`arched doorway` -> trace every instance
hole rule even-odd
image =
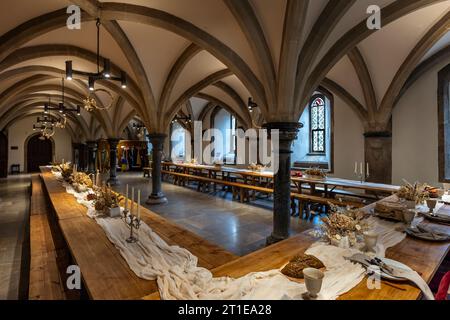
[[[54,144],[52,140],[48,139],[41,140],[41,134],[30,136],[27,140],[25,144],[25,149],[26,151],[25,156],[26,172],[38,172],[40,166],[47,165],[51,163],[53,156]]]
[[[6,135],[2,132],[0,132],[0,178],[6,178],[7,176],[8,168],[8,140]]]

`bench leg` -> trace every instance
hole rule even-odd
[[[304,213],[304,201],[300,200],[299,201],[299,215],[301,219],[303,219]]]
[[[295,199],[291,199],[291,216],[294,216],[295,218],[296,214],[296,201]]]

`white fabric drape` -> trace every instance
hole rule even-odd
[[[105,232],[108,238],[115,246],[133,271],[138,277],[149,280],[157,280],[161,298],[167,300],[172,299],[189,300],[193,299],[242,300],[256,300],[302,299],[302,295],[306,290],[305,285],[291,281],[278,270],[251,273],[238,279],[226,277],[214,278],[211,272],[204,268],[198,267],[198,259],[187,250],[178,246],[170,246],[163,240],[146,224],[142,223],[139,233],[139,242],[132,244],[125,242],[129,235],[129,229],[120,218],[113,218],[97,216],[92,202],[85,201],[87,193],[77,193],[68,183],[63,183],[68,193],[73,194],[80,203],[87,207],[89,216],[95,219]],[[323,243],[317,242],[308,249],[306,253],[316,256],[325,264],[326,270],[321,293],[318,299],[332,300],[354,288],[364,278],[365,270],[361,265],[353,263],[344,259],[359,251],[355,249],[343,249]],[[374,218],[369,218],[369,224],[376,232],[380,234],[381,252],[384,256],[384,250],[402,241],[405,237],[404,233],[395,230],[399,225]]]

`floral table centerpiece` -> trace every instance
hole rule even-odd
[[[319,179],[325,179],[327,176],[326,172],[323,170],[319,168],[311,168],[306,170],[304,175],[306,178]]]
[[[422,203],[429,198],[429,193],[426,188],[428,184],[421,184],[417,182],[413,184],[409,183],[408,181],[404,180],[405,184],[399,190],[396,194],[400,199],[406,203],[408,209],[414,209],[417,205]]]
[[[120,216],[120,208],[119,204],[123,197],[115,192],[108,186],[104,185],[103,187],[95,187],[94,189],[96,193],[94,201],[95,211],[102,213],[111,217],[116,217]]]
[[[326,217],[322,219],[323,224],[321,226],[323,236],[326,241],[333,245],[345,248],[351,247],[356,245],[359,236],[362,236],[364,231],[367,229],[367,224],[362,220],[365,218],[366,214],[360,210],[340,207],[331,204],[331,213]]]

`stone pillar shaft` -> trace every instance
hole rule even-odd
[[[392,183],[392,134],[389,132],[369,132],[365,134],[365,160],[369,165],[370,176],[366,181],[372,182],[390,184]]]
[[[108,183],[112,185],[116,185],[120,183],[119,182],[117,178],[117,147],[120,140],[121,139],[110,138],[112,139],[108,139],[108,141],[110,149],[110,177],[108,181]]]
[[[268,129],[270,135],[270,130],[279,130],[279,146],[278,150],[274,150],[276,158],[278,155],[279,163],[278,172],[275,173],[274,182],[274,201],[273,224],[273,231],[270,237],[267,238],[267,245],[289,238],[290,228],[290,221],[291,217],[290,213],[291,193],[291,152],[292,143],[297,137],[298,130],[302,124],[296,123],[270,123],[263,126]],[[272,133],[272,139],[275,137]]]
[[[167,136],[166,134],[149,134],[148,137],[153,146],[152,153],[152,192],[148,199],[146,203],[150,205],[163,204],[169,202],[165,196],[162,191],[162,178],[161,167],[162,155],[164,147],[164,142]]]
[[[96,169],[96,154],[98,146],[96,141],[89,141],[85,143],[87,143],[88,153],[88,172],[91,173],[95,173]]]

